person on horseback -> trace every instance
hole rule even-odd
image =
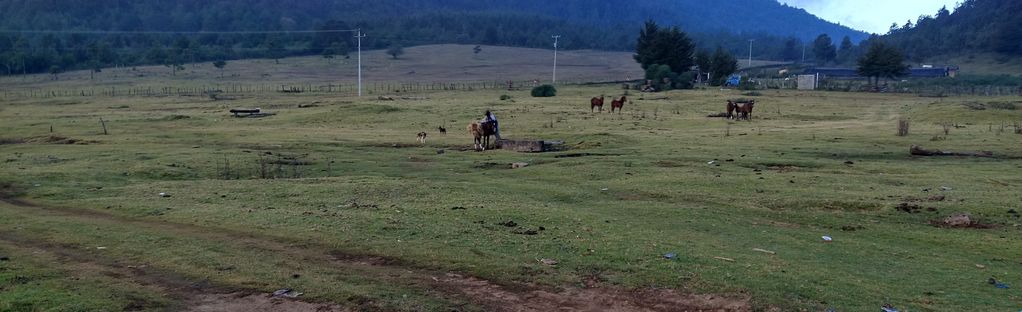
[[[499,127],[499,124],[496,118],[493,114],[493,113],[488,110],[485,113],[484,117],[481,122],[483,124],[492,123],[494,131],[495,139],[500,140],[501,139]]]

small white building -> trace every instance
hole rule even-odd
[[[798,75],[798,90],[815,90],[817,86],[817,76],[813,75]]]

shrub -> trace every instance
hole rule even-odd
[[[500,96],[500,100],[503,101],[505,101],[511,99],[511,96],[506,94],[504,94]]]
[[[757,89],[756,84],[749,79],[750,78],[746,76],[741,78],[738,88],[740,90],[755,90]]]
[[[534,97],[552,97],[556,96],[556,92],[557,92],[556,88],[552,85],[547,84],[536,87],[532,89],[531,94]]]
[[[1016,110],[1017,106],[1013,103],[1007,102],[991,102],[987,105],[993,109],[1012,110]]]

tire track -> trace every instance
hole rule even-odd
[[[502,284],[466,275],[416,266],[397,259],[380,256],[348,253],[326,245],[234,230],[152,220],[136,219],[88,209],[45,206],[0,193],[0,201],[15,209],[34,214],[42,213],[88,222],[110,222],[178,236],[185,236],[203,240],[213,240],[226,245],[255,249],[298,260],[304,265],[312,265],[338,271],[344,274],[368,277],[377,282],[411,288],[454,302],[465,302],[450,308],[456,311],[477,306],[486,311],[507,311],[511,312],[544,311],[751,311],[751,299],[748,295],[724,296],[687,294],[667,289],[624,289],[613,287],[573,288],[555,289],[528,284]],[[81,249],[65,248],[48,242],[29,239],[9,232],[0,232],[0,239],[23,246],[41,248],[61,255],[72,262],[96,264],[137,280],[140,284],[157,285],[185,298],[197,292],[212,290],[222,295],[237,294],[239,290],[221,286],[217,287],[206,285],[206,289],[192,287],[196,282],[172,272],[165,272],[152,268],[121,268],[109,259],[97,259],[82,255]],[[243,295],[252,290],[240,290]]]

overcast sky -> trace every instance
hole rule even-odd
[[[909,20],[916,21],[920,15],[934,15],[941,7],[946,5],[951,12],[959,0],[779,0],[779,2],[803,9],[823,19],[868,32],[882,34],[887,33],[892,23],[903,25]]]

